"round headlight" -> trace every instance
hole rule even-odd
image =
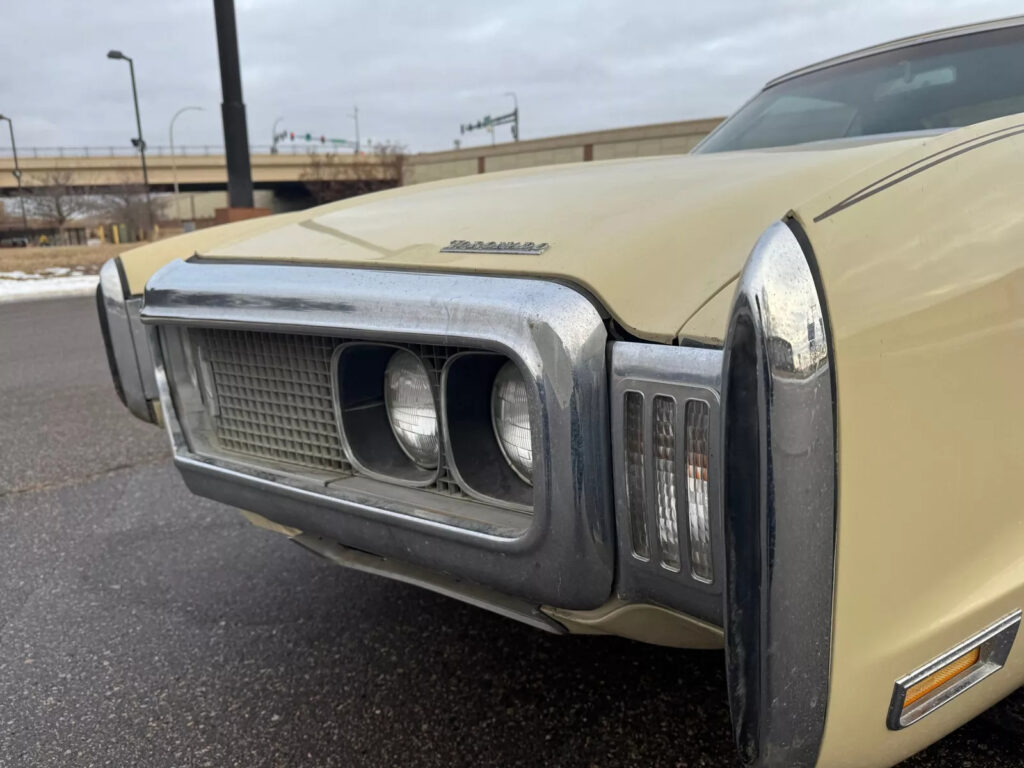
[[[390,425],[399,445],[407,456],[420,467],[431,469],[437,467],[439,459],[438,419],[428,375],[423,365],[416,356],[406,350],[399,350],[392,355],[385,369],[385,402]]]
[[[528,394],[525,383],[516,365],[509,360],[499,371],[495,379],[492,391],[491,408],[493,428],[502,453],[515,473],[527,483],[532,484],[533,458]]]

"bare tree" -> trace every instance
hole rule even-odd
[[[145,187],[137,184],[126,184],[118,186],[112,186],[95,192],[91,197],[91,213],[114,224],[125,224],[136,237],[145,232],[149,225]],[[153,219],[158,220],[164,216],[167,200],[159,198],[152,198]]]
[[[70,220],[87,214],[93,211],[91,198],[84,190],[72,186],[73,171],[69,170],[57,170],[34,178],[35,185],[31,190],[31,194],[26,197],[26,206],[30,216],[44,221],[58,230],[58,238],[61,243],[65,240],[64,228]]]
[[[309,166],[299,176],[316,203],[320,204],[401,185],[405,157],[404,146],[393,144],[379,144],[372,147],[371,151],[354,155],[334,153],[309,153]]]

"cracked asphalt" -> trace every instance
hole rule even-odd
[[[0,305],[0,766],[734,766],[720,653],[667,650],[609,638],[558,638],[409,586],[328,565],[274,534],[252,528],[230,508],[190,496],[170,463],[164,432],[133,419],[112,392],[91,298]],[[1021,741],[995,723],[1024,712],[1019,700],[969,724],[904,765],[911,766],[1024,766]]]

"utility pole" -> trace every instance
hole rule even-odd
[[[230,208],[252,208],[254,203],[245,109],[242,92],[235,12],[233,0],[213,0],[218,47],[223,100],[222,107],[226,160],[228,175],[228,203]]]
[[[354,106],[352,114],[355,125],[355,154],[358,155],[360,151],[359,117],[359,113],[358,106]]]
[[[18,195],[21,211],[23,223],[23,235],[28,242],[29,236],[29,231],[22,185],[22,175],[19,165],[13,128],[13,122],[11,118],[0,114],[0,121],[7,121],[9,126],[10,138],[11,143],[13,160],[15,168],[13,172],[17,182],[18,190]]]
[[[149,233],[153,233],[154,218],[152,209],[145,150],[146,146],[143,136],[134,70],[133,59],[125,55],[120,50],[110,50],[107,55],[108,59],[128,61],[129,66],[134,106],[137,125],[138,138],[132,142],[139,149],[140,153],[144,184]]]

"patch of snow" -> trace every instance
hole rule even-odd
[[[0,303],[7,302],[71,296],[84,296],[95,292],[99,279],[97,275],[81,275],[62,277],[51,277],[14,272],[15,273],[0,273]]]

